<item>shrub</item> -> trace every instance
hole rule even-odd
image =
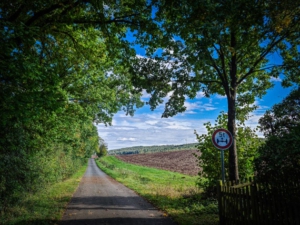
[[[276,183],[283,180],[291,182],[295,181],[299,181],[300,173],[300,145],[299,147],[300,139],[300,88],[294,90],[280,103],[275,105],[269,110],[265,114],[259,121],[261,129],[267,138],[266,142],[259,148],[258,153],[259,153],[255,161],[255,167],[258,173],[257,175],[258,179],[268,182],[274,182]]]
[[[199,173],[198,187],[203,188],[208,195],[213,195],[214,193],[213,187],[215,186],[217,180],[221,180],[221,170],[220,151],[213,144],[211,139],[213,132],[217,129],[226,127],[227,115],[222,113],[218,117],[214,126],[209,122],[204,124],[207,130],[207,134],[198,135],[196,132],[198,143],[197,147],[200,153],[197,157],[198,158],[199,166],[202,169]],[[238,124],[236,129],[237,129],[236,142],[237,140],[237,147],[239,167],[239,173],[240,179],[243,179],[253,175],[254,170],[254,158],[257,152],[257,149],[261,142],[255,133],[255,130],[253,130],[248,127],[246,127],[242,124]],[[228,177],[228,152],[229,151],[225,150],[224,155],[225,177]]]

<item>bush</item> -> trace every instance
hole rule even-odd
[[[94,125],[89,121],[80,121],[72,123],[67,119],[68,124],[63,118],[59,119],[55,119],[56,123],[50,117],[41,122],[33,122],[26,126],[22,126],[17,123],[12,127],[7,128],[0,130],[0,137],[1,146],[0,157],[0,213],[5,212],[10,206],[18,204],[20,197],[27,193],[33,193],[40,189],[44,188],[48,185],[66,179],[76,171],[98,147],[98,134]]]
[[[198,143],[197,147],[200,154],[197,156],[200,168],[203,168],[199,173],[198,187],[203,188],[207,195],[215,195],[214,186],[216,185],[216,181],[221,179],[221,170],[220,151],[213,144],[211,139],[213,132],[217,129],[226,127],[227,119],[227,114],[222,113],[218,117],[214,126],[212,126],[210,122],[204,124],[207,130],[207,134],[198,135],[196,132]],[[261,142],[255,133],[255,130],[253,130],[248,127],[244,127],[243,124],[237,124],[237,135],[236,135],[238,159],[239,165],[239,173],[240,179],[243,179],[253,175],[254,171],[254,159],[257,153],[257,149]],[[225,150],[224,153],[225,177],[228,177],[228,150]]]
[[[259,121],[261,128],[267,138],[266,142],[260,147],[258,152],[259,154],[255,161],[255,166],[258,174],[257,175],[258,179],[267,182],[276,182],[284,180],[289,182],[298,181],[300,174],[300,149],[299,145],[300,141],[300,88],[294,90],[280,103],[275,105],[269,110],[265,114]]]
[[[257,171],[257,175],[258,179],[269,183],[273,182],[275,183],[279,181],[282,182],[283,180],[288,181],[296,181],[299,179],[300,175],[300,125],[296,126],[290,132],[283,135],[279,137],[274,135],[269,137],[266,141],[258,150],[259,155],[255,161],[255,166]]]

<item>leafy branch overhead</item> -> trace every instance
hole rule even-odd
[[[149,103],[153,109],[167,96],[169,97],[165,105],[164,117],[172,116],[185,110],[184,102],[186,98],[194,98],[199,90],[208,95],[219,94],[227,97],[228,109],[227,129],[235,136],[236,132],[236,120],[243,122],[254,108],[255,97],[261,98],[272,85],[271,78],[284,75],[283,85],[288,86],[295,82],[299,82],[299,46],[300,42],[299,29],[300,4],[296,1],[250,1],[246,0],[230,1],[209,1],[205,0],[193,1],[172,1],[168,0],[162,1],[154,0],[150,2],[156,10],[153,19],[157,27],[152,33],[136,33],[137,42],[147,49],[147,58],[138,57],[134,67],[136,74],[134,78],[134,86],[146,89],[151,96]],[[229,151],[230,180],[238,179],[238,170],[236,145],[235,140]]]
[[[98,121],[110,123],[112,115],[122,108],[131,116],[134,111],[134,106],[141,106],[140,94],[135,91],[131,83],[129,69],[129,63],[136,53],[125,39],[127,29],[141,29],[143,22],[143,14],[150,13],[151,9],[143,1],[135,2],[128,2],[105,3],[101,1],[69,1],[29,1],[25,3],[21,1],[7,2],[0,3],[1,13],[0,22],[3,28],[1,39],[1,49],[2,55],[0,56],[1,82],[5,95],[11,93],[13,88],[17,95],[22,89],[21,102],[25,104],[32,101],[37,102],[48,102],[50,107],[59,107],[63,104],[67,104],[70,99],[72,103],[77,103],[89,108],[89,115]],[[41,87],[35,91],[35,95],[28,95],[26,90],[32,91],[32,87]]]
[[[284,72],[287,76],[284,82],[295,81],[296,74],[292,74],[293,70],[287,70],[292,63],[287,63],[288,59],[285,55],[289,52],[289,58],[297,63],[298,51],[294,52],[294,48],[299,44],[298,31],[299,4],[277,3],[276,7],[272,1],[265,2],[237,1],[226,1],[222,3],[207,1],[185,1],[181,2],[163,1],[152,1],[157,8],[155,20],[162,25],[157,27],[156,35],[145,33],[137,35],[140,41],[147,48],[148,58],[146,63],[145,58],[139,58],[143,71],[137,64],[136,68],[141,74],[140,79],[146,78],[145,74],[150,71],[156,83],[150,83],[154,85],[159,82],[175,90],[184,86],[186,91],[181,94],[189,94],[192,99],[196,94],[195,89],[206,91],[207,95],[216,93],[232,97],[235,89],[241,94],[249,96],[246,103],[253,103],[255,96],[261,97],[271,85],[269,81],[271,77],[277,77]],[[272,58],[275,52],[284,59],[283,63],[275,63]],[[289,22],[283,23],[278,18],[294,17]],[[202,88],[194,87],[195,83],[200,83]],[[172,85],[166,81],[171,81],[177,85]],[[284,12],[280,7],[287,8]],[[148,87],[147,83],[141,83]],[[243,104],[242,98],[240,104]]]

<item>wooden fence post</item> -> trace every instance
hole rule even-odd
[[[221,189],[222,185],[224,185],[222,181],[220,180],[221,181],[217,181],[217,193],[218,203],[219,215],[219,219],[220,225],[225,225],[224,217],[223,212],[224,214],[223,207],[222,195],[222,191]]]
[[[258,208],[257,199],[257,189],[256,182],[252,182],[254,183],[250,186],[251,202],[251,207],[253,220],[253,224],[259,224],[258,214],[257,212]]]

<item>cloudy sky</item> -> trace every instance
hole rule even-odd
[[[164,108],[164,104],[160,105],[156,110],[151,111],[147,105],[137,110],[134,117],[126,116],[124,112],[120,112],[115,115],[113,119],[112,126],[106,126],[102,124],[97,125],[98,132],[100,137],[103,138],[108,145],[108,149],[111,150],[125,147],[176,144],[192,143],[196,142],[196,138],[194,132],[195,129],[198,134],[206,133],[206,130],[203,124],[209,121],[213,123],[221,111],[227,111],[227,102],[225,97],[216,95],[206,99],[200,92],[194,100],[187,100],[185,104],[187,108],[185,112],[177,115],[171,118],[161,118],[162,113]],[[290,89],[281,88],[281,80],[279,79],[273,80],[275,86],[261,99],[257,99],[255,103],[258,107],[258,109],[252,113],[251,118],[247,121],[247,125],[253,127],[257,126],[258,119],[263,115],[266,110],[276,103],[280,102],[288,95]],[[148,96],[145,92],[142,99],[147,102]],[[258,135],[262,136],[259,132]]]

